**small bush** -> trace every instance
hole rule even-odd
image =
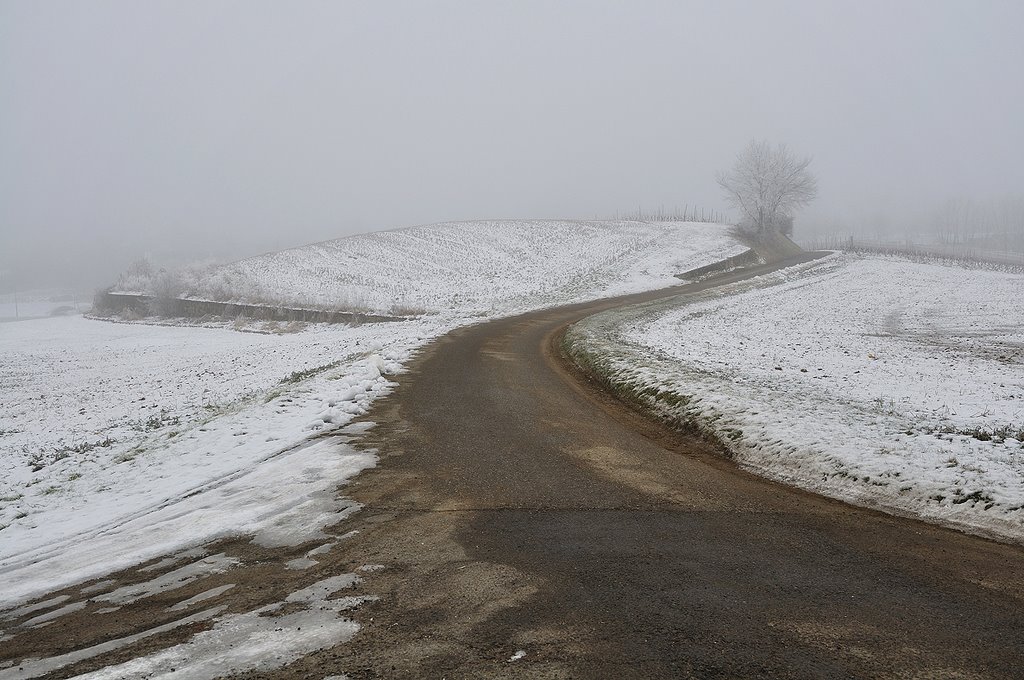
[[[388,310],[388,314],[395,316],[412,317],[422,316],[429,313],[425,306],[406,302],[400,302],[392,305]]]
[[[162,410],[157,414],[152,415],[142,422],[142,429],[149,431],[155,430],[170,425],[180,425],[180,417],[169,415],[166,410]]]

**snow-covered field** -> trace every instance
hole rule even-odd
[[[254,534],[260,542],[304,541],[354,508],[332,491],[347,478],[374,463],[373,456],[345,444],[359,433],[344,427],[389,389],[413,351],[452,328],[493,316],[674,284],[672,275],[744,250],[723,226],[704,224],[503,222],[452,224],[356,237],[243,261],[216,274],[218,282],[236,281],[244,292],[253,284],[282,300],[309,301],[329,307],[358,294],[382,309],[411,303],[434,311],[407,321],[356,326],[314,326],[283,329],[276,325],[229,323],[207,327],[113,323],[74,316],[0,324],[0,458],[6,472],[0,484],[0,606],[228,534]]]
[[[5,583],[0,601],[9,602],[56,584],[71,583],[117,568],[126,567],[180,547],[239,532],[255,532],[263,543],[286,537],[308,540],[337,513],[347,511],[331,494],[336,483],[373,464],[373,457],[332,440],[316,440],[316,435],[343,427],[393,384],[384,376],[396,372],[414,349],[443,329],[437,320],[352,327],[318,326],[281,336],[214,328],[115,324],[75,316],[5,324],[0,329],[0,445],[6,473],[0,483],[0,573]]]
[[[609,312],[584,321],[572,330],[568,341],[590,362],[668,418],[690,419],[725,443],[741,464],[768,476],[841,499],[1016,540],[1024,539],[1024,301],[1024,275],[912,262],[892,257],[839,255],[708,293],[683,303],[658,303],[625,313]]]
[[[586,297],[632,292],[675,283],[673,275],[745,250],[720,226],[696,223],[545,221],[494,221],[448,223],[366,234],[263,255],[212,268],[183,272],[175,284],[184,296],[197,299],[278,304],[290,306],[404,314],[420,312],[494,316]],[[155,280],[123,277],[119,288],[127,292],[153,292]]]

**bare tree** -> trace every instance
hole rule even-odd
[[[761,232],[771,229],[791,229],[793,213],[799,208],[806,205],[817,195],[817,180],[807,169],[811,161],[810,157],[798,158],[783,145],[773,147],[767,142],[753,140],[737,157],[735,165],[729,172],[718,173],[718,183],[725,191],[728,202],[742,211],[748,223]]]

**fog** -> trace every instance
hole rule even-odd
[[[796,231],[825,231],[840,223],[883,232],[914,220],[949,198],[994,200],[1023,191],[1024,5],[1018,2],[515,2],[111,2],[0,2],[0,286],[100,285],[142,253],[168,264],[206,257],[229,258],[360,232],[447,220],[514,217],[607,218],[626,211],[689,204],[720,210],[726,207],[714,177],[751,138],[780,142],[813,157],[820,195],[797,219]]]

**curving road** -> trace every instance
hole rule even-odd
[[[350,677],[917,677],[940,678],[1020,677],[1024,670],[1024,550],[845,505],[755,478],[723,460],[708,445],[662,429],[601,394],[562,363],[555,340],[567,324],[612,305],[666,296],[661,292],[555,309],[457,330],[421,355],[396,391],[371,416],[382,464],[345,490],[366,505],[352,555],[388,565],[371,584],[382,599],[355,614],[365,629],[340,652],[340,665]],[[674,289],[676,293],[692,292],[752,274],[748,271]]]
[[[0,678],[65,677],[101,670],[97,677],[144,677],[103,668],[185,643],[206,630],[222,665],[196,663],[183,677],[213,677],[246,663],[240,640],[211,628],[214,614],[239,614],[266,644],[263,661],[307,638],[315,640],[332,616],[304,618],[294,632],[253,612],[303,616],[307,606],[287,599],[310,584],[358,570],[350,594],[377,598],[350,610],[343,601],[310,606],[353,616],[363,627],[356,637],[252,677],[446,678],[815,677],[1018,678],[1024,676],[1024,549],[841,504],[772,483],[738,470],[707,444],[662,429],[603,394],[563,363],[556,346],[562,328],[589,314],[618,305],[693,292],[779,267],[775,264],[663,291],[543,311],[459,329],[424,350],[393,394],[376,405],[366,420],[378,423],[361,441],[377,449],[382,463],[339,491],[364,507],[326,531],[339,541],[305,568],[293,568],[316,543],[284,548],[261,547],[242,536],[207,546],[208,560],[232,563],[231,569],[209,569],[196,581],[182,581],[181,565],[161,560],[53,594],[54,617],[35,606],[0,623],[17,634],[0,638]],[[166,586],[114,608],[94,593],[145,587],[155,579]],[[212,608],[183,618],[179,608],[186,598]]]

